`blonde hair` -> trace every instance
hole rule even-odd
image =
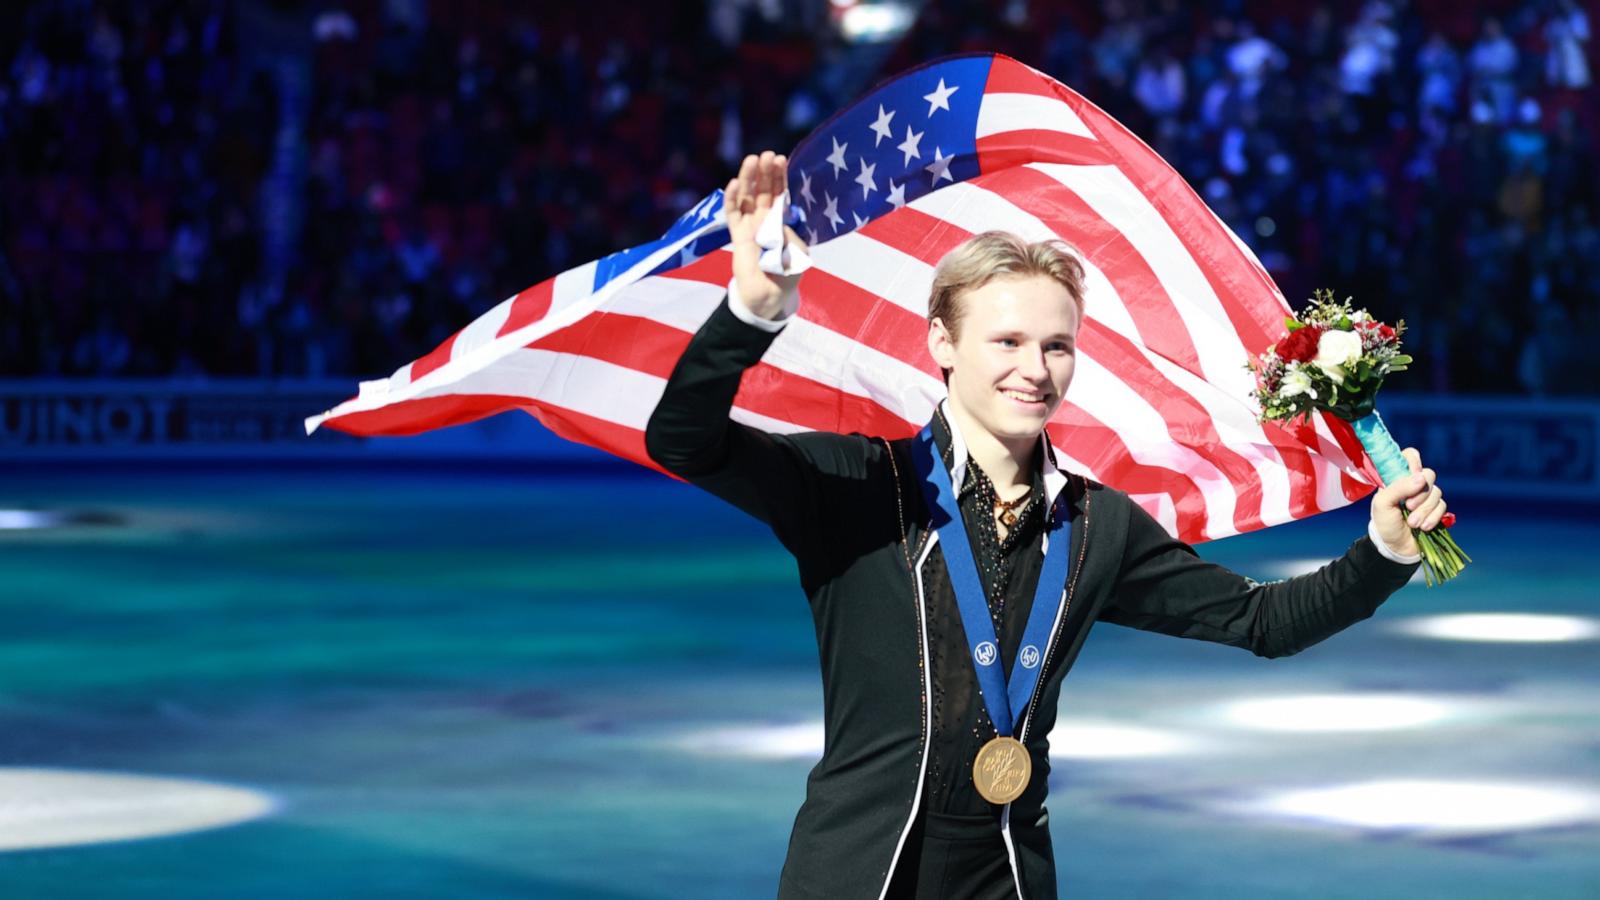
[[[929,322],[940,319],[954,341],[958,336],[960,321],[964,311],[959,299],[967,292],[978,289],[998,278],[1044,276],[1054,280],[1067,290],[1081,315],[1084,307],[1084,270],[1068,243],[1058,239],[1029,242],[1016,234],[996,230],[977,234],[949,252],[938,263],[934,276],[928,310]]]

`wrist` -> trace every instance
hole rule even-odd
[[[1368,536],[1379,552],[1386,558],[1394,562],[1407,565],[1419,563],[1422,558],[1421,553],[1404,553],[1392,547],[1385,541],[1378,528],[1375,520],[1369,519]]]
[[[790,297],[780,294],[773,298],[769,310],[756,308],[746,302],[738,288],[737,277],[728,284],[728,296],[727,303],[730,310],[736,317],[747,324],[768,332],[776,332],[785,327],[793,316],[798,306],[797,291],[792,303]]]
[[[730,293],[735,295],[737,302],[754,315],[767,319],[775,319],[781,315],[782,309],[780,293],[773,291],[746,292],[736,275],[729,287]]]

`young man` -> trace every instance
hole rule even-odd
[[[690,341],[646,430],[647,449],[658,464],[768,523],[795,557],[816,625],[824,687],[825,746],[795,824],[779,890],[782,897],[1054,898],[1056,889],[1046,811],[1047,749],[1061,683],[1095,620],[1238,646],[1268,658],[1295,653],[1368,616],[1412,575],[1416,550],[1406,519],[1431,529],[1446,509],[1431,474],[1407,451],[1417,475],[1374,496],[1369,534],[1319,572],[1263,586],[1201,560],[1122,493],[1058,469],[1044,427],[1069,388],[1083,303],[1082,266],[1057,242],[1031,244],[997,231],[977,236],[940,261],[930,302],[929,351],[946,376],[949,395],[917,438],[896,440],[827,433],[772,435],[728,420],[743,371],[754,365],[797,307],[796,279],[763,273],[755,233],[786,184],[785,159],[770,152],[746,158],[724,196],[736,274],[729,297]]]

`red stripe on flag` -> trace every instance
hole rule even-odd
[[[569,325],[528,343],[527,348],[595,358],[663,379],[667,378],[689,343],[690,333],[647,318],[625,314],[596,311]]]
[[[471,421],[525,404],[525,398],[484,394],[449,394],[394,402],[372,410],[345,413],[324,421],[324,427],[359,436],[404,436]]]
[[[662,277],[698,281],[717,286],[726,287],[732,278],[732,253],[726,250],[716,250],[687,265],[658,273],[655,277]]]
[[[545,316],[549,309],[552,301],[555,278],[550,278],[519,293],[514,299],[506,320],[497,332],[496,337],[503,336],[525,326],[532,324]]]
[[[1177,471],[1163,467],[1146,465],[1135,460],[1122,439],[1115,431],[1079,407],[1067,402],[1057,412],[1050,424],[1052,442],[1124,492],[1135,493],[1165,493],[1172,499],[1176,513],[1179,538],[1190,543],[1207,540],[1203,527],[1207,517],[1203,492],[1191,478]]]
[[[1023,128],[979,138],[976,143],[980,172],[991,173],[1032,163],[1056,163],[1082,165],[1103,165],[1111,162],[1104,146],[1090,139],[1057,131]]]
[[[454,344],[461,332],[459,330],[426,355],[413,362],[410,371],[409,380],[413,383],[429,373],[439,368],[449,361]]]
[[[800,316],[810,322],[886,354],[930,375],[939,376],[939,371],[927,352],[927,319],[827,271],[815,267],[802,277]]]
[[[932,265],[960,244],[971,237],[971,233],[953,223],[908,206],[870,221],[856,231],[860,235],[871,238]]]
[[[992,60],[985,88],[985,93],[1014,93],[1031,94],[1059,98],[1061,95],[1051,80],[1014,59],[997,54]]]
[[[859,432],[896,438],[915,433],[917,426],[871,400],[766,364],[761,364],[745,371],[734,405],[749,412],[812,430],[835,432]]]
[[[869,399],[765,363],[759,363],[745,373],[735,403],[748,411],[808,429],[829,431],[875,429],[875,433],[905,434],[908,422]],[[651,319],[624,314],[599,312],[530,343],[529,348],[597,359],[666,380],[691,340],[691,334]]]
[[[525,400],[520,402],[520,408],[532,415],[552,432],[568,440],[598,448],[659,471],[664,471],[649,456],[644,445],[644,434],[642,430],[619,424],[545,401],[529,402]]]

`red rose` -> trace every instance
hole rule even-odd
[[[1388,325],[1372,319],[1366,319],[1357,324],[1363,331],[1376,332],[1379,337],[1385,341],[1394,339],[1396,335],[1395,331]]]
[[[1309,325],[1293,331],[1277,345],[1277,354],[1284,360],[1304,363],[1312,360],[1317,354],[1319,340],[1325,329],[1321,326]]]

